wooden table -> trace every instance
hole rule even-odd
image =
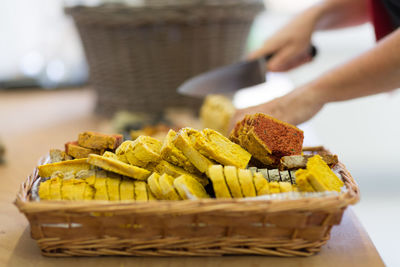
[[[104,119],[96,118],[92,113],[95,98],[93,92],[88,89],[76,89],[55,92],[31,91],[0,92],[0,138],[6,146],[6,163],[0,167],[0,179],[2,183],[0,191],[0,266],[107,266],[126,266],[130,265],[141,266],[231,266],[309,266],[385,266],[369,237],[351,210],[347,210],[340,226],[333,227],[332,237],[319,254],[306,258],[301,257],[287,258],[252,256],[234,257],[201,257],[157,258],[153,257],[139,258],[113,257],[83,258],[48,258],[41,256],[35,241],[30,238],[28,222],[12,203],[20,184],[33,169],[38,158],[48,152],[49,148],[61,148],[65,141],[76,139],[78,133],[85,130],[95,130],[110,132],[109,125]]]

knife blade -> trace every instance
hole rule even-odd
[[[258,59],[247,61],[243,61],[209,71],[198,75],[185,81],[177,90],[178,93],[195,97],[204,97],[209,94],[231,94],[241,89],[266,82],[266,62],[273,57],[273,53]],[[313,58],[317,55],[317,50],[315,46],[311,44],[308,54]]]

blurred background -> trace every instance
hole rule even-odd
[[[340,103],[329,104],[312,120],[300,127],[305,130],[306,144],[311,145],[322,144],[338,155],[341,161],[344,162],[361,187],[361,202],[353,208],[388,266],[400,266],[400,259],[393,241],[400,240],[400,231],[395,231],[400,221],[400,196],[397,191],[400,186],[400,157],[398,153],[400,149],[398,117],[400,113],[400,95],[398,91]],[[64,13],[64,6],[73,7],[77,5],[96,6],[104,1],[15,0],[0,2],[0,91],[10,91],[30,88],[34,90],[56,90],[92,86],[101,93],[108,89],[111,85],[105,88],[92,78],[89,83],[89,66],[87,58],[91,61],[95,57],[106,60],[116,54],[102,56],[85,54],[82,43],[72,17]],[[375,44],[372,26],[367,24],[349,29],[315,33],[312,40],[319,50],[319,55],[313,62],[288,73],[277,73],[269,74],[268,83],[238,92],[233,99],[236,108],[257,104],[281,95],[371,48]],[[188,76],[212,67],[237,60],[250,51],[260,46],[262,42],[288,21],[297,12],[316,2],[312,0],[267,0],[263,3],[267,9],[260,14],[254,12],[254,22],[242,46],[232,48],[232,54],[226,53],[221,60],[201,62],[190,71],[186,70],[181,66],[177,66],[175,72],[181,72]],[[238,14],[243,20],[242,31],[231,36],[224,36],[228,42],[232,38],[240,39],[246,31],[248,21],[253,22],[253,13]],[[120,88],[124,87],[123,83],[138,83],[145,88],[146,82],[127,77],[122,72],[120,81],[104,80],[110,83],[114,82]],[[104,114],[115,111],[115,106],[99,109],[99,104],[111,101],[109,95],[97,98],[96,112]],[[130,6],[135,6],[143,4],[141,0],[133,1],[118,1]],[[83,23],[98,23],[85,21],[83,14],[78,10],[75,18]],[[214,32],[210,32],[202,45],[219,46],[209,41]],[[123,58],[128,56],[111,42],[108,47],[122,53],[119,57]],[[96,75],[104,77],[109,70],[94,69]],[[171,29],[168,34],[179,41],[179,34]],[[169,69],[157,69],[159,77]],[[142,73],[127,63],[121,63],[139,73]],[[154,56],[159,60],[157,64],[162,65],[164,59]],[[163,82],[176,83],[176,79]],[[159,50],[151,50],[156,56]],[[149,87],[162,86],[155,83]],[[81,34],[86,29],[82,25]]]

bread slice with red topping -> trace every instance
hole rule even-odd
[[[257,113],[253,115],[247,115],[243,120],[238,122],[232,132],[231,131],[230,139],[240,145],[253,155],[252,156],[261,162],[272,167],[278,165],[279,160],[282,156],[299,155],[301,154],[304,135],[303,136],[303,131],[292,125],[284,122],[262,113]]]

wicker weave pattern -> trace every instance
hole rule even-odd
[[[220,5],[174,5],[166,7],[155,6],[137,7],[127,7],[115,5],[107,5],[93,8],[83,7],[68,8],[66,12],[72,15],[79,31],[90,67],[91,83],[98,93],[97,111],[104,115],[110,115],[116,111],[122,109],[144,112],[162,112],[166,107],[185,106],[198,110],[202,100],[179,95],[175,92],[178,86],[190,77],[216,67],[232,63],[241,58],[249,29],[254,18],[262,9],[261,1],[235,1],[234,5],[225,1],[214,1]]]
[[[317,252],[327,242],[332,226],[340,223],[345,208],[350,204],[355,204],[359,199],[359,188],[342,163],[338,167],[347,189],[345,193],[312,198],[256,200],[242,199],[231,200],[211,199],[177,201],[125,202],[94,201],[82,202],[50,201],[34,202],[30,200],[32,186],[38,178],[37,169],[28,178],[17,195],[16,204],[30,221],[32,236],[38,243],[44,256],[86,256],[109,255],[142,256],[208,256],[242,254],[286,256],[309,256]]]

